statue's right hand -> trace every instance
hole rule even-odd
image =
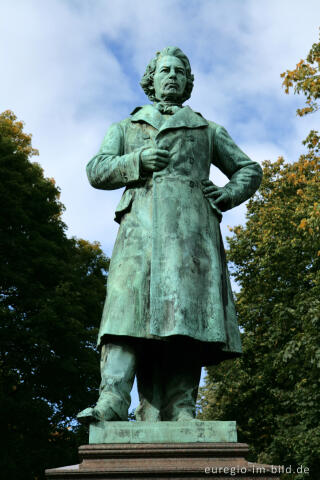
[[[158,171],[164,169],[168,165],[169,159],[169,153],[167,150],[155,148],[150,147],[142,151],[141,156],[141,163],[143,171],[150,172]]]

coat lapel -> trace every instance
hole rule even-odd
[[[161,132],[168,129],[185,128],[194,128],[208,126],[208,122],[199,114],[194,112],[189,106],[184,107],[178,110],[175,114],[170,116],[165,119],[157,109],[151,105],[147,105],[142,107],[139,107],[132,112],[131,122],[146,122]]]
[[[162,124],[163,122],[164,124],[164,118],[158,110],[151,105],[146,105],[142,107],[137,107],[132,113],[131,121],[134,122],[145,122],[149,124],[153,127],[159,131]]]
[[[173,115],[167,118],[165,122],[161,126],[159,131],[161,132],[168,129],[185,128],[194,128],[208,126],[208,122],[200,115],[196,113],[188,106],[187,106],[180,109]]]

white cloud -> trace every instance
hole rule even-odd
[[[113,213],[122,191],[105,192],[92,189],[86,180],[85,165],[96,152],[110,123],[125,117],[136,104],[146,101],[137,83],[153,53],[167,45],[178,45],[189,55],[196,78],[192,99],[188,103],[208,118],[224,125],[242,148],[255,160],[275,159],[282,154],[289,160],[295,160],[302,151],[301,141],[314,125],[314,118],[297,119],[294,113],[299,100],[283,95],[279,74],[287,68],[293,68],[300,58],[305,57],[313,42],[317,41],[320,9],[319,1],[270,0],[262,2],[255,0],[190,0],[183,2],[176,0],[102,0],[93,2],[56,0],[2,0],[0,8],[0,51],[2,70],[0,78],[0,111],[10,108],[26,123],[26,131],[33,133],[34,146],[40,150],[39,160],[47,176],[55,178],[62,191],[61,200],[66,206],[65,220],[69,228],[69,234],[101,242],[107,254],[111,253],[118,225],[113,221]],[[246,209],[243,205],[225,213],[222,225],[223,237],[229,234],[228,227],[244,222]],[[211,178],[221,186],[227,181],[223,174],[213,169]]]
[[[125,117],[136,104],[146,101],[137,83],[147,63],[156,51],[169,44],[179,45],[190,57],[196,78],[194,92],[189,104],[208,118],[226,126],[239,145],[254,159],[260,161],[265,158],[276,159],[281,153],[293,161],[303,149],[301,142],[313,120],[295,119],[297,100],[292,96],[288,97],[283,94],[279,74],[287,68],[292,68],[299,59],[305,56],[313,42],[317,40],[319,4],[317,0],[309,0],[307,4],[290,0],[259,2],[252,0],[209,0],[184,2],[168,0],[125,0],[92,2],[53,0],[42,2],[38,0],[18,1],[2,1],[0,16],[0,52],[4,73],[0,79],[1,98],[0,110],[11,109],[26,122],[26,131],[33,133],[34,144],[40,151],[39,160],[48,176],[55,178],[62,191],[61,201],[66,205],[65,220],[69,227],[70,234],[102,242],[106,252],[110,255],[118,226],[113,221],[113,210],[122,193],[96,191],[88,185],[85,173],[85,164],[98,149],[105,132],[110,123]],[[230,213],[231,218],[244,219],[237,209],[238,214]],[[216,174],[217,183],[225,181],[222,174]]]

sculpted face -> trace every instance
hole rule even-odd
[[[157,100],[164,101],[175,102],[179,103],[183,95],[186,86],[187,80],[185,67],[179,58],[172,56],[163,56],[158,60],[154,77],[154,82],[155,96]]]

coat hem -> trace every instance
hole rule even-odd
[[[112,341],[123,342],[132,346],[140,346],[146,342],[154,342],[158,344],[160,343],[164,345],[174,345],[178,356],[185,356],[190,359],[190,355],[194,356],[195,363],[205,366],[217,365],[221,362],[229,359],[233,359],[241,356],[242,351],[228,348],[224,342],[210,342],[197,340],[187,335],[174,335],[163,337],[152,338],[135,336],[131,336],[115,334],[104,334],[99,339],[98,348],[101,348],[103,344],[112,343]]]

